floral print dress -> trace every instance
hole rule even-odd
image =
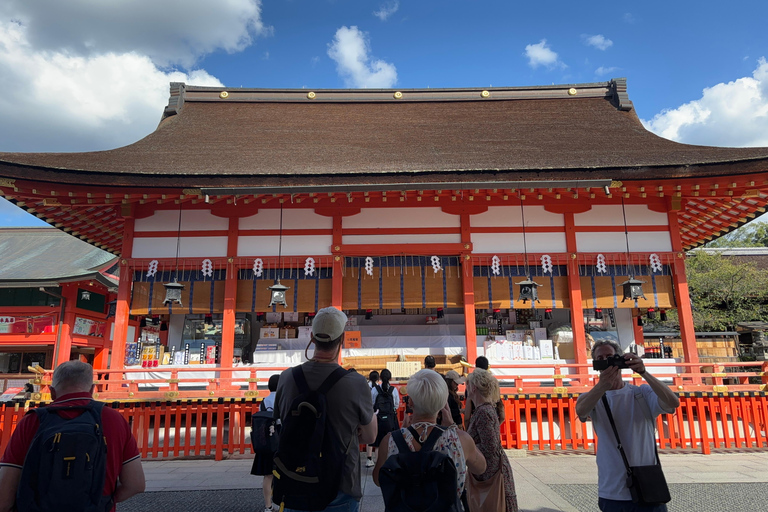
[[[472,437],[477,447],[486,459],[487,469],[483,474],[474,476],[479,480],[484,482],[495,475],[497,471],[501,470],[505,490],[506,512],[518,512],[518,507],[512,469],[508,459],[502,449],[500,438],[500,425],[494,404],[484,403],[477,407],[472,415],[467,433]]]

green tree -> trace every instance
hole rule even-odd
[[[744,247],[768,247],[768,223],[764,222],[751,222],[707,244],[706,247],[719,248]]]
[[[691,252],[686,262],[686,272],[690,291],[695,328],[699,331],[718,331],[727,330],[739,322],[762,320],[768,317],[768,271],[757,269],[753,262],[738,262],[728,257],[703,251]]]

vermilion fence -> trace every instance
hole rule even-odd
[[[130,424],[143,458],[174,458],[198,456],[210,457],[220,460],[226,455],[250,454],[250,417],[259,407],[259,399],[234,399],[221,398],[163,402],[116,402],[109,404],[121,413]],[[658,440],[661,449],[694,449],[706,454],[717,448],[739,449],[768,447],[766,420],[768,416],[768,400],[763,392],[748,392],[722,393],[699,392],[680,394],[681,404],[674,414],[665,414],[658,418]],[[549,450],[595,449],[595,438],[590,424],[580,421],[575,413],[576,395],[523,394],[504,396],[506,418],[500,430],[503,447],[510,449]],[[0,408],[0,450],[4,450],[18,421],[27,409],[24,405],[14,404]]]

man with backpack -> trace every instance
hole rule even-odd
[[[357,511],[362,497],[359,445],[374,442],[377,432],[377,423],[374,416],[370,390],[364,377],[348,372],[339,366],[338,360],[347,320],[346,314],[335,308],[329,307],[319,310],[312,323],[312,338],[308,346],[315,344],[314,356],[303,364],[285,371],[280,375],[275,404],[275,415],[281,419],[282,427],[275,463],[273,501],[282,505],[284,511],[315,511],[345,507],[344,510]]]
[[[145,490],[145,480],[138,449],[127,422],[118,412],[93,399],[93,369],[89,364],[70,360],[55,369],[51,386],[51,395],[54,400],[51,405],[30,410],[18,424],[0,461],[0,512],[8,512],[16,508],[18,512],[74,510],[92,512],[107,512],[115,509],[115,504]]]

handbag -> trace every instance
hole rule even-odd
[[[603,394],[602,401],[617,441],[617,446],[621,454],[627,473],[626,483],[634,503],[649,505],[658,505],[668,503],[671,499],[667,483],[660,464],[656,443],[654,442],[656,461],[655,465],[635,466],[630,466],[624,451],[606,396]]]
[[[487,480],[481,481],[475,478],[470,471],[467,474],[466,484],[467,490],[467,496],[470,512],[504,512],[506,509],[505,490],[501,465],[498,470],[492,477]]]

